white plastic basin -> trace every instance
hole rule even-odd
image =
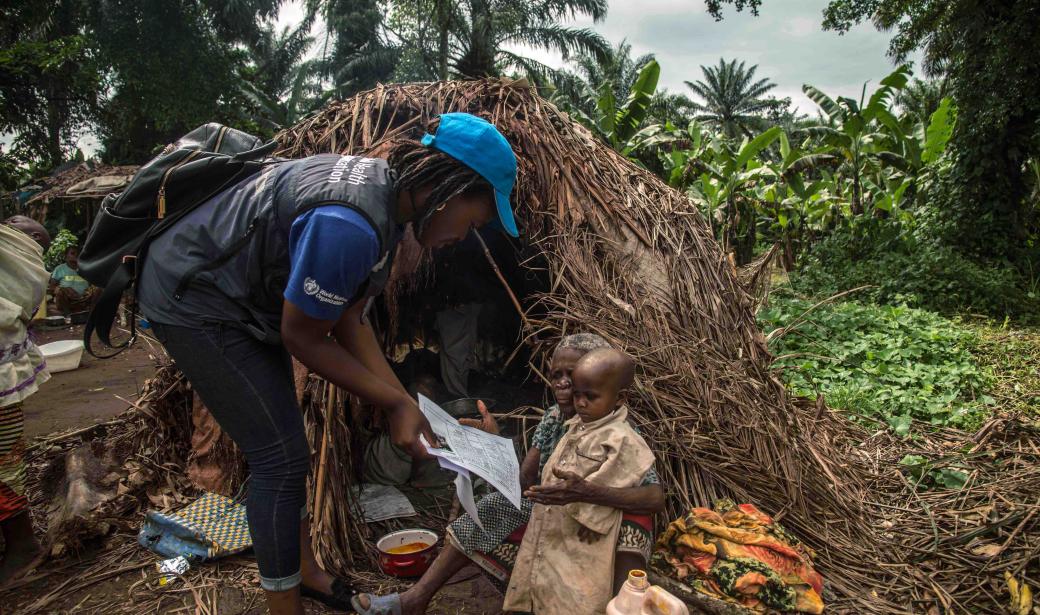
[[[74,370],[80,366],[84,345],[82,340],[62,340],[42,345],[39,348],[46,360],[48,372],[53,373]]]

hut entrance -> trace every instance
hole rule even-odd
[[[529,257],[526,246],[493,230],[474,231],[459,244],[424,255],[416,270],[404,273],[410,280],[398,282],[379,305],[378,321],[397,375],[412,394],[421,393],[441,404],[463,399],[482,399],[493,409],[503,410],[543,403],[545,388],[537,372],[530,368],[531,351],[523,342],[522,322],[513,300],[493,269],[492,261],[525,310],[536,310],[535,296],[547,288],[547,279],[519,263]],[[458,404],[458,414],[468,405],[470,414],[475,411],[473,404]]]

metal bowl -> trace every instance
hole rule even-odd
[[[479,418],[480,414],[477,405],[477,401],[483,401],[489,411],[493,410],[497,402],[491,399],[465,398],[461,398],[440,404],[443,409],[455,418]]]

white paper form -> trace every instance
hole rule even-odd
[[[456,458],[453,453],[442,448],[432,448],[427,441],[424,436],[420,435],[420,441],[432,455],[436,457],[440,466],[444,469],[458,473],[455,482],[458,498],[465,511],[481,530],[485,530],[479,517],[473,495],[472,479],[469,470],[450,461],[447,457]]]
[[[418,398],[420,409],[430,422],[432,429],[446,448],[437,449],[427,447],[430,454],[439,458],[442,466],[453,470],[445,462],[481,476],[511,502],[519,510],[521,506],[521,490],[519,480],[519,463],[511,440],[459,424],[457,420],[431,400],[420,394]],[[456,481],[460,501],[467,512],[476,520],[471,482],[468,489],[468,503],[473,506],[471,511],[464,496],[465,487]]]

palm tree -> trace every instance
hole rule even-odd
[[[393,0],[387,29],[401,44],[403,48],[420,50],[429,76],[433,78],[497,76],[518,70],[544,83],[553,73],[552,69],[532,59],[506,49],[510,45],[520,44],[558,52],[566,59],[578,53],[606,56],[608,45],[601,36],[588,28],[573,28],[560,25],[561,21],[584,15],[598,21],[606,16],[607,0],[466,0],[453,2],[448,0]]]
[[[631,52],[631,45],[624,39],[602,56],[581,52],[571,60],[572,70],[558,70],[553,79],[553,100],[566,108],[578,110],[591,117],[596,115],[596,105],[604,83],[609,83],[616,101],[625,101],[632,91],[643,68],[656,59],[653,53],[649,53],[633,58]],[[663,124],[667,122],[684,126],[688,123],[695,109],[695,103],[682,94],[673,94],[664,89],[654,91],[650,101],[646,121]]]
[[[911,116],[916,123],[926,122],[939,107],[944,97],[948,95],[948,85],[946,79],[923,80],[915,78],[902,90],[895,97],[895,104],[905,113]]]
[[[714,126],[733,139],[749,136],[756,130],[764,127],[763,115],[777,104],[777,100],[762,97],[777,86],[766,77],[755,81],[756,64],[747,69],[743,61],[732,60],[728,62],[720,58],[718,66],[712,67],[701,66],[704,78],[695,82],[685,81],[686,85],[705,102],[698,104],[698,120]]]
[[[285,27],[278,33],[273,25],[267,24],[258,31],[256,38],[246,45],[248,63],[242,86],[243,93],[257,108],[254,119],[266,128],[276,130],[294,123],[322,102],[318,80],[320,62],[304,59],[314,39],[309,35],[313,14],[294,28]]]

